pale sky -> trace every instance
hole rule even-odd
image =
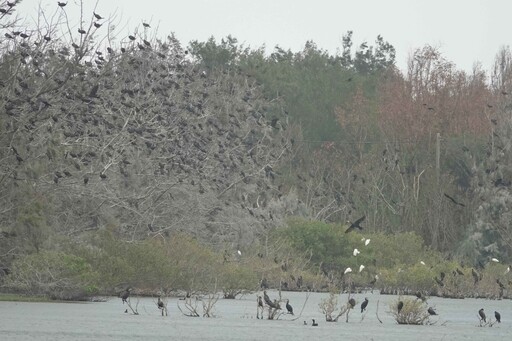
[[[294,52],[301,50],[307,40],[313,40],[319,47],[333,53],[341,46],[341,37],[349,30],[353,31],[354,47],[366,40],[370,43],[380,34],[395,47],[397,54],[397,65],[403,70],[410,52],[427,44],[438,47],[445,58],[455,63],[458,68],[470,71],[476,61],[481,62],[485,70],[489,70],[496,54],[502,46],[512,45],[512,33],[510,22],[512,0],[361,0],[317,0],[311,1],[297,0],[124,0],[99,0],[97,10],[103,17],[116,13],[118,19],[123,25],[127,23],[126,32],[132,31],[143,21],[149,22],[154,30],[158,27],[157,37],[163,37],[173,31],[184,47],[192,40],[204,41],[211,36],[220,39],[230,34],[246,45],[256,48],[265,45],[270,52],[276,44]],[[18,14],[28,14],[28,20],[33,20],[39,3],[45,8],[54,11],[57,7],[57,1],[39,0],[25,0],[19,5]],[[66,8],[68,15],[79,14],[79,0],[69,0]],[[91,12],[97,0],[83,0],[86,13]]]

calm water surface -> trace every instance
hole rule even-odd
[[[388,313],[390,303],[396,301],[396,296],[373,294],[356,295],[358,308],[365,296],[369,298],[368,312],[362,320],[359,308],[351,311],[348,324],[343,316],[338,323],[327,323],[319,308],[319,303],[327,294],[311,293],[306,302],[306,293],[283,292],[283,299],[290,299],[296,315],[281,315],[279,320],[256,320],[256,293],[233,301],[220,299],[215,306],[215,318],[193,318],[184,316],[177,307],[178,299],[168,299],[169,316],[162,318],[153,298],[140,298],[138,308],[140,315],[125,314],[126,305],[122,306],[121,299],[113,297],[102,303],[34,303],[0,302],[0,340],[183,340],[342,340],[512,340],[512,300],[493,301],[480,299],[467,299],[461,300],[430,298],[428,304],[434,307],[440,315],[431,319],[436,324],[427,326],[415,326],[397,325]],[[494,310],[500,311],[503,323],[488,327],[478,327],[477,311],[483,307],[488,317],[494,318]],[[376,316],[377,301],[379,301],[379,316],[383,323],[379,323]],[[318,327],[310,326],[312,317],[320,323]],[[271,299],[277,298],[277,292],[268,292]],[[345,303],[348,296],[342,295],[339,301]],[[137,298],[131,297],[131,301],[134,306]],[[304,319],[309,323],[306,327],[303,323]],[[298,316],[305,302],[302,314]]]

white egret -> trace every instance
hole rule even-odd
[[[359,272],[362,272],[365,267],[364,265],[360,265],[359,270]]]
[[[345,274],[352,272],[352,269],[349,267],[345,269],[347,270],[344,271],[344,275]]]
[[[366,245],[367,247],[370,242],[370,239],[366,239],[365,243],[365,247]]]
[[[496,258],[492,258],[491,261],[498,263],[499,263],[499,260]]]
[[[356,256],[361,252],[356,248],[355,248],[353,252],[353,255]]]

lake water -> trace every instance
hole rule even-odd
[[[306,300],[306,293],[292,292],[282,292],[282,299],[290,299],[296,315],[282,314],[278,320],[256,319],[256,294],[248,295],[236,300],[219,299],[215,306],[215,318],[185,317],[177,307],[178,299],[172,298],[167,301],[169,316],[162,318],[153,298],[140,298],[138,306],[139,315],[127,314],[120,298],[112,297],[107,302],[89,303],[36,303],[0,302],[0,340],[124,340],[224,340],[380,340],[512,340],[512,300],[455,299],[429,298],[428,304],[436,309],[439,314],[431,319],[434,325],[415,326],[397,325],[388,312],[390,303],[396,301],[396,296],[373,294],[359,294],[354,296],[359,305],[350,312],[348,324],[343,315],[337,323],[327,323],[319,308],[319,302],[329,294],[312,292]],[[495,309],[501,313],[503,323],[488,327],[479,327],[478,312],[483,307],[487,315],[493,319]],[[369,299],[368,311],[362,320],[359,307],[365,296]],[[314,317],[319,323],[319,327],[311,327],[311,321]],[[378,315],[383,323],[379,323],[376,314],[377,300],[379,304]],[[277,292],[269,291],[271,299],[277,298]],[[339,301],[345,303],[348,297],[342,294]],[[138,298],[131,297],[131,302],[134,307]],[[297,316],[306,302],[301,317]],[[199,303],[198,312],[203,307]]]

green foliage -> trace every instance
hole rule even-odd
[[[99,283],[99,275],[85,259],[77,256],[55,251],[43,251],[37,254],[28,255],[18,259],[13,263],[11,273],[8,277],[5,286],[34,295],[46,295],[53,299],[81,299],[97,292]]]

